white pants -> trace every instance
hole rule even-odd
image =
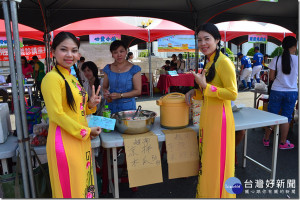
[[[259,79],[260,77],[260,72],[262,68],[262,65],[256,65],[258,66],[254,66],[252,70],[251,80],[252,79],[254,78],[255,75],[255,79]]]
[[[245,80],[246,82],[250,82],[251,81],[252,69],[251,67],[247,68],[244,68],[240,77],[241,82],[243,80]]]

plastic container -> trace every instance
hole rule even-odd
[[[108,105],[105,105],[105,109],[103,111],[103,117],[111,118],[111,111],[108,107]],[[111,132],[111,130],[105,129],[103,129],[103,132]]]
[[[189,124],[189,108],[186,103],[185,100],[185,95],[181,93],[171,93],[162,97],[158,100],[156,102],[160,107],[160,121],[161,127],[169,129],[183,128],[188,126]]]

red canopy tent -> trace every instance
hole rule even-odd
[[[282,41],[284,37],[290,35],[296,37],[296,35],[287,29],[284,28],[280,26],[268,23],[257,22],[249,21],[233,21],[229,22],[224,22],[216,24],[221,34],[222,40],[226,42],[238,37],[245,35],[254,34],[263,34],[274,37],[275,38],[281,41]]]
[[[100,34],[98,33],[107,34],[118,34],[131,36],[147,41],[148,37],[147,34],[147,30],[125,23],[121,21],[114,17],[102,17],[100,18],[93,18],[91,19],[83,20],[76,22],[70,24],[57,29],[53,31],[54,35],[54,36],[58,33],[62,31],[67,31],[72,33],[76,36],[79,36],[93,34]]]
[[[194,31],[179,24],[171,21],[158,19],[157,20],[153,20],[155,21],[147,27],[150,33],[150,40],[151,42],[163,37],[171,35],[194,35]]]
[[[38,30],[22,24],[19,24],[18,26],[19,32],[19,36],[24,38],[35,39],[33,40],[43,41],[43,37],[44,33]],[[0,37],[6,37],[5,25],[4,20],[0,19]]]

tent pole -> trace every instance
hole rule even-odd
[[[50,66],[51,61],[50,54],[50,37],[51,37],[49,33],[45,33],[44,35],[45,49],[46,53],[46,57],[45,62],[46,60],[46,68],[47,70],[45,71],[49,72],[51,69],[51,64]]]
[[[225,39],[224,44],[224,51],[226,54],[226,31],[224,31],[225,35],[224,33],[225,38],[224,36]]]
[[[298,36],[298,38],[297,42],[298,40],[297,45],[298,53],[299,55],[299,41],[300,37],[299,39],[300,27],[298,23],[298,26],[298,33],[296,37]],[[299,10],[298,13],[298,22],[299,22],[300,17]],[[298,0],[298,11],[300,8],[300,3]],[[298,63],[300,62],[300,57],[298,54]],[[299,84],[298,87],[298,93],[299,95],[300,93],[299,94],[300,89]],[[298,65],[298,72],[300,67],[299,64]],[[298,117],[298,123],[300,121]],[[299,101],[299,96],[298,98],[298,103]]]
[[[195,71],[196,75],[198,72],[198,68],[199,68],[198,64],[199,58],[199,54],[198,43],[197,34],[196,31],[194,35],[195,41]]]
[[[190,59],[189,52],[187,52],[187,66],[189,72],[190,70]]]
[[[27,120],[26,115],[26,111],[24,99],[24,93],[23,76],[21,62],[21,56],[19,38],[18,21],[17,17],[17,13],[16,2],[14,1],[10,1],[10,5],[11,11],[13,30],[14,44],[16,65],[18,82],[20,100],[21,114],[22,123],[24,139],[25,141],[25,146],[27,159],[27,163],[29,175],[29,179],[31,188],[32,197],[35,198],[35,187],[34,183],[32,167],[31,154],[29,141],[28,132]]]
[[[150,34],[150,29],[148,29],[148,51],[149,67],[149,77],[150,81],[149,79],[150,87],[150,96],[153,97],[153,85],[152,81],[153,82],[152,78],[152,74],[151,59],[151,49]]]
[[[46,72],[49,72],[48,55],[48,41],[47,43],[48,40],[47,33],[44,33],[44,37],[43,35],[44,41],[45,49],[46,59],[45,57],[46,64],[45,62],[46,66]]]
[[[7,0],[2,0],[2,4],[4,17],[6,33],[8,48],[10,71],[12,87],[13,99],[15,116],[15,120],[17,132],[18,139],[19,141],[23,141],[22,125],[21,120],[19,103],[17,86],[15,69],[14,58],[13,45],[11,35],[11,28],[10,21],[9,17],[8,4]],[[27,168],[24,149],[23,142],[19,142],[19,148],[22,174],[23,186],[25,198],[29,198],[30,197],[29,193],[29,189],[27,172]],[[16,38],[13,38],[17,41]],[[19,42],[15,42],[15,43],[19,43]]]

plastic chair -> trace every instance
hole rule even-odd
[[[268,74],[262,74],[261,76],[261,80],[267,84],[268,84]]]
[[[260,97],[257,101],[256,108],[257,110],[259,106],[259,102],[262,101],[264,103],[268,103],[269,102],[269,98],[267,98],[264,96],[262,97]]]
[[[147,75],[142,74],[144,75],[141,75],[142,85],[142,90],[141,95],[147,94],[146,95],[150,96],[150,90],[149,86],[150,84],[146,76]]]

